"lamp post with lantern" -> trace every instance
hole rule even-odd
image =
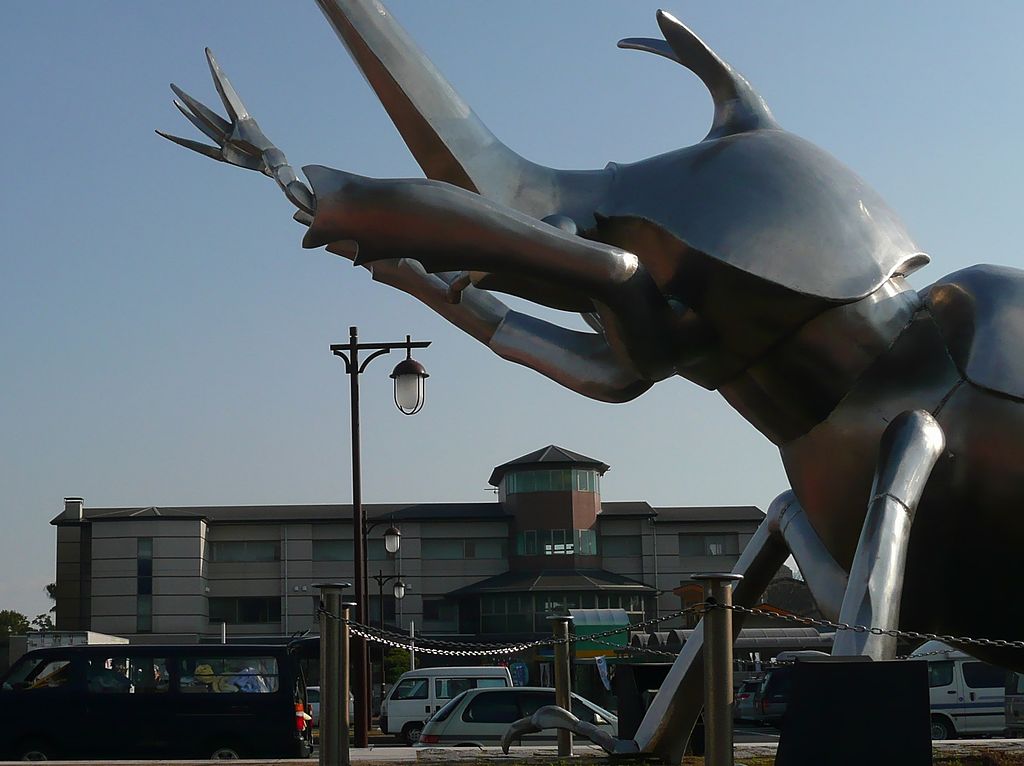
[[[394,581],[392,588],[392,594],[396,602],[404,598],[406,591],[406,585],[400,573],[389,575],[384,575],[383,571],[379,570],[378,574],[371,577],[378,583],[379,606],[379,618],[381,631],[385,630],[384,585],[389,582]],[[386,684],[386,652],[385,647],[382,643],[380,655],[380,698],[383,703]],[[388,530],[388,534],[393,530],[398,531],[393,527]]]
[[[423,366],[411,357],[412,348],[424,348],[430,345],[430,341],[412,341],[409,335],[404,342],[378,343],[359,343],[357,327],[351,326],[349,343],[331,345],[332,354],[343,359],[350,381],[353,531],[353,554],[355,589],[355,622],[368,625],[367,612],[366,526],[364,510],[362,506],[359,401],[359,376],[373,360],[396,349],[405,349],[408,355],[394,369],[390,376],[394,381],[394,397],[396,405],[403,414],[416,414],[423,406],[427,374]],[[355,747],[367,747],[370,723],[368,646],[365,639],[357,636],[353,645],[355,714]],[[385,535],[385,546],[389,553],[397,552],[400,543],[399,531],[393,527]],[[362,351],[370,352],[365,358],[359,359]]]

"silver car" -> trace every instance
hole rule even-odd
[[[479,688],[466,691],[451,700],[433,715],[424,726],[417,746],[498,746],[509,725],[521,718],[527,717],[543,706],[555,704],[555,689],[542,687],[513,687],[509,688]],[[582,721],[591,723],[613,735],[617,734],[618,721],[615,715],[583,697],[572,694],[572,713]],[[519,744],[554,744],[557,736],[553,729],[524,736]]]
[[[762,682],[758,679],[744,681],[736,693],[734,698],[733,717],[736,722],[753,722],[761,719],[756,703],[756,693]]]
[[[312,718],[311,723],[312,728],[318,729],[320,722],[320,686],[311,686],[307,688],[307,702],[309,706],[308,712]],[[348,711],[349,721],[354,721],[354,696],[350,691],[349,698]]]

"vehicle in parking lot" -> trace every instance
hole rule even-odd
[[[743,681],[734,696],[733,717],[736,722],[746,722],[761,721],[755,703],[755,694],[761,683],[760,679]]]
[[[306,688],[298,661],[289,647],[264,645],[138,645],[85,645],[41,649],[26,653],[0,679],[0,757],[24,760],[150,758],[297,758],[309,755],[310,734],[305,716]]]
[[[515,687],[506,689],[496,688],[479,688],[466,691],[451,700],[432,716],[424,727],[418,745],[423,746],[498,746],[510,724],[522,718],[530,716],[539,708],[555,704],[555,689],[542,687]],[[618,720],[615,715],[577,694],[572,694],[572,713],[582,721],[594,724],[613,736],[617,736]],[[553,729],[526,735],[517,744],[540,744],[555,743],[557,734]]]
[[[789,699],[793,676],[794,666],[790,665],[768,668],[755,691],[753,703],[757,719],[770,725],[778,726],[784,716]]]
[[[470,689],[496,687],[509,687],[513,686],[509,668],[500,666],[482,667],[441,667],[417,669],[404,673],[391,688],[381,705],[380,718],[380,728],[385,734],[399,735],[408,744],[415,744],[419,738],[424,722],[460,693]]]
[[[966,735],[983,735],[1002,734],[1006,728],[1005,693],[1008,671],[975,659],[963,652],[937,641],[930,641],[918,648],[911,656],[911,660],[926,660],[928,664],[928,676],[931,711],[931,730],[933,739],[951,739]]]
[[[311,726],[315,729],[319,728],[320,722],[320,686],[311,686],[307,688],[307,700],[308,704],[307,711],[311,717]],[[348,719],[351,723],[354,719],[354,696],[350,691],[348,705]]]

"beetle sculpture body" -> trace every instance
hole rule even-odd
[[[852,623],[1004,639],[1020,638],[1022,617],[983,599],[969,571],[1006,585],[1014,581],[1024,525],[1016,509],[1024,497],[1024,363],[1016,352],[1023,334],[1024,272],[982,265],[949,276],[918,294],[904,277],[927,262],[893,212],[860,178],[822,150],[782,129],[750,85],[674,17],[657,14],[664,40],[626,39],[619,46],[653,52],[691,69],[710,89],[716,109],[710,134],[696,145],[629,165],[610,165],[599,171],[556,171],[514,155],[488,131],[376,0],[318,0],[322,10],[378,94],[428,178],[376,180],[318,166],[305,167],[306,186],[261,131],[211,56],[209,65],[229,118],[223,119],[176,87],[179,108],[216,146],[166,136],[212,158],[260,171],[276,179],[308,229],[303,243],[353,259],[379,280],[409,293],[507,359],[528,366],[581,394],[607,401],[627,401],[672,374],[719,391],[739,413],[779,447],[793,489],[776,500],[736,568],[746,579],[736,588],[735,601],[752,606],[783,559],[793,554],[824,614]],[[700,708],[699,638],[688,642],[633,741],[619,746],[677,758]],[[504,292],[583,315],[593,332],[572,331],[508,309],[494,294]],[[891,658],[896,642],[889,635],[840,634],[834,652]],[[995,647],[979,654],[1020,667],[1016,650]]]

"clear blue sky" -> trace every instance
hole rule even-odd
[[[48,524],[66,495],[82,495],[91,506],[349,501],[347,380],[327,348],[356,323],[367,340],[398,340],[408,333],[435,341],[420,357],[430,372],[428,406],[415,418],[401,417],[390,402],[389,361],[378,361],[363,380],[365,501],[487,500],[486,481],[492,466],[551,442],[602,459],[613,467],[602,485],[607,499],[645,499],[655,504],[766,504],[787,485],[776,451],[717,397],[681,380],[666,381],[633,404],[614,406],[591,403],[522,368],[503,362],[407,297],[374,283],[343,259],[299,247],[302,229],[290,219],[290,206],[267,179],[189,154],[155,136],[154,128],[194,135],[171,105],[170,80],[210,104],[217,103],[201,50],[209,44],[263,128],[297,166],[316,162],[379,177],[420,175],[398,136],[313,2],[34,1],[0,6],[3,182],[0,186],[0,514],[0,606],[35,614],[47,608],[42,586],[54,578],[54,529]],[[975,261],[1020,265],[1022,79],[1024,3],[736,3],[667,5],[754,83],[784,126],[830,150],[873,184],[902,216],[933,264],[913,278],[918,287]],[[640,158],[695,142],[704,135],[711,116],[710,99],[694,76],[666,60],[614,48],[620,36],[656,36],[655,2],[482,3],[477,0],[392,0],[390,8],[496,134],[530,159],[557,166],[591,168]]]

